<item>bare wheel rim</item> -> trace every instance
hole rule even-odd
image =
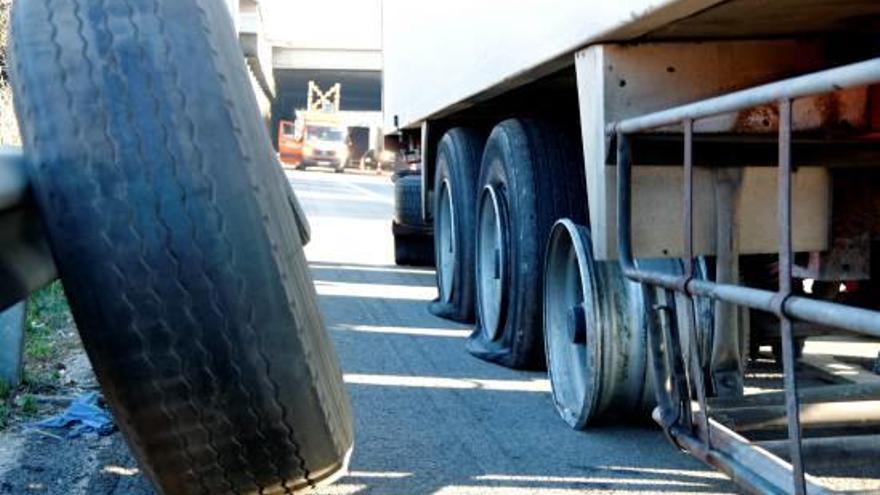
[[[545,346],[555,406],[561,416],[571,427],[582,428],[591,414],[593,387],[590,368],[588,347],[597,344],[589,341],[592,332],[588,332],[588,325],[594,325],[592,304],[593,299],[590,272],[590,267],[583,265],[589,262],[576,230],[576,226],[568,220],[562,220],[554,227],[548,249],[545,271],[544,302],[544,324]]]
[[[438,236],[437,247],[437,262],[438,280],[440,300],[446,303],[451,301],[454,288],[456,249],[455,226],[455,213],[451,195],[451,190],[448,181],[443,181],[441,185],[439,210],[437,214],[438,231],[434,234]]]
[[[477,263],[476,270],[480,321],[486,335],[492,340],[498,339],[501,333],[501,324],[506,264],[506,224],[499,195],[492,186],[486,186],[481,194],[479,210],[477,240]]]

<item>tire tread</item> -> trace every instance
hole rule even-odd
[[[310,461],[326,463],[329,449],[342,454],[351,443],[350,416],[337,364],[314,301],[315,293],[301,252],[301,241],[286,194],[265,167],[275,166],[268,152],[268,137],[250,117],[253,101],[236,105],[229,94],[242,86],[241,62],[228,71],[231,32],[214,32],[210,26],[224,27],[223,4],[206,6],[199,0],[185,0],[180,3],[108,0],[96,2],[46,0],[14,6],[12,54],[17,105],[29,156],[34,156],[35,190],[50,223],[50,244],[61,261],[59,269],[85,343],[107,397],[145,470],[168,493],[220,493],[282,489],[284,493],[313,484]],[[208,84],[214,77],[227,121],[204,131],[205,109],[190,102],[181,68],[191,55],[172,48],[181,33],[172,33],[165,20],[182,11],[197,13],[203,39],[196,36],[192,50],[210,54]],[[17,37],[51,39],[55,68],[24,59]],[[229,129],[237,157],[222,159],[222,150],[212,145],[218,129]],[[295,393],[303,396],[302,408],[320,407],[319,415],[294,428],[307,412],[289,413]],[[57,70],[61,85],[49,81],[37,96],[29,94],[29,82]],[[245,177],[251,197],[227,190],[233,176]],[[41,101],[59,92],[65,105],[56,116]],[[285,307],[257,306],[255,294],[268,294]],[[144,75],[130,84],[123,58]],[[279,381],[279,376],[299,376],[299,392]],[[81,162],[84,172],[58,173],[60,166]],[[122,113],[109,99],[115,97],[134,102]],[[83,115],[97,115],[97,130],[83,126]],[[153,75],[150,57],[162,59],[163,70]],[[101,259],[107,271],[90,273],[88,267]],[[280,352],[276,343],[294,338],[297,344]],[[322,434],[333,444],[314,453]],[[262,219],[257,226],[240,224],[242,217]],[[73,33],[79,42],[72,44],[59,41]],[[162,48],[149,45],[146,28]],[[149,112],[136,114],[136,105],[147,105]],[[42,28],[32,20],[43,17],[48,21]],[[221,168],[235,160],[241,169]],[[117,30],[136,40],[119,40]],[[256,250],[265,254],[249,264]]]

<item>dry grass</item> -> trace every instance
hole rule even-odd
[[[13,108],[11,87],[9,88],[6,67],[7,60],[6,51],[8,33],[8,15],[12,0],[0,0],[0,145],[16,145],[20,144],[20,138]]]
[[[0,82],[0,145],[11,145],[16,146],[20,144],[20,138],[12,103],[12,95],[11,90],[5,82]]]
[[[7,29],[8,23],[8,15],[12,0],[0,0],[0,59],[2,59],[5,54],[5,48],[7,44],[7,39],[8,33]]]

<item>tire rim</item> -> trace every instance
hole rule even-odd
[[[594,325],[593,294],[591,269],[586,251],[589,247],[583,245],[575,225],[570,220],[562,220],[556,224],[552,232],[547,254],[544,291],[544,325],[545,347],[554,400],[559,414],[573,428],[582,428],[590,416],[593,408],[595,387],[592,381],[596,370],[591,371],[589,346],[595,346],[590,336],[595,334],[590,327]]]
[[[625,277],[616,261],[598,262],[593,259],[589,231],[565,218],[559,221],[552,230],[546,256],[544,294],[544,328],[545,350],[555,406],[561,417],[573,428],[582,429],[596,418],[607,414],[638,415],[648,410],[653,400],[653,390],[647,364],[646,301],[643,287],[630,281]],[[681,274],[680,262],[676,260],[641,260],[636,261],[638,268]]]
[[[477,235],[477,270],[479,315],[482,328],[490,340],[497,340],[501,333],[506,274],[506,225],[503,204],[499,195],[490,184],[484,188],[480,200]]]
[[[437,214],[437,269],[440,300],[445,303],[450,303],[453,293],[456,256],[456,237],[455,213],[451,195],[451,189],[448,182],[444,180],[441,185],[439,210]]]

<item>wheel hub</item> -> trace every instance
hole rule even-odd
[[[570,307],[567,316],[567,328],[569,339],[572,344],[583,345],[586,343],[587,331],[586,324],[586,311],[583,303]]]

